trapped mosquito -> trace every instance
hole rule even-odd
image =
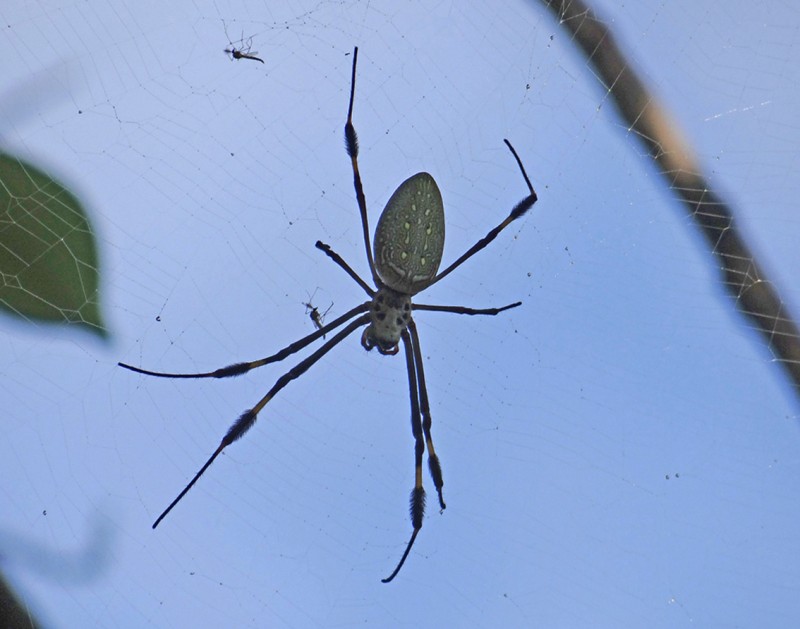
[[[238,43],[241,46],[238,48],[231,42],[228,36],[230,48],[224,49],[224,52],[230,55],[231,60],[248,59],[258,61],[264,63],[263,59],[257,57],[258,51],[252,51],[252,37],[249,37],[245,44],[243,32],[242,36]],[[225,27],[226,37],[227,35],[227,27]]]
[[[361,344],[366,351],[376,348],[381,355],[396,355],[402,342],[408,377],[412,434],[415,445],[415,479],[410,498],[411,536],[395,569],[383,582],[391,582],[404,564],[422,526],[426,499],[423,483],[423,455],[427,448],[429,469],[441,509],[445,510],[442,469],[432,440],[432,421],[423,365],[423,355],[412,311],[428,311],[472,315],[494,315],[522,304],[518,302],[495,308],[477,309],[461,306],[412,304],[412,297],[444,278],[491,242],[511,223],[525,214],[538,199],[520,159],[509,141],[504,140],[515,160],[529,192],[499,224],[442,271],[438,272],[443,251],[445,230],[443,201],[438,187],[431,174],[421,172],[411,176],[395,190],[378,220],[372,249],[370,245],[367,207],[358,164],[358,140],[352,119],[353,113],[358,48],[354,48],[349,104],[345,128],[346,151],[350,157],[367,261],[375,289],[362,279],[329,245],[317,241],[316,245],[361,287],[369,298],[331,322],[323,325],[321,319],[319,329],[270,356],[250,362],[240,362],[205,373],[169,373],[152,371],[119,362],[122,367],[146,375],[170,378],[222,378],[238,376],[258,367],[281,361],[328,334],[336,333],[311,354],[280,376],[267,393],[232,424],[214,452],[186,486],[154,522],[154,529],[183,498],[225,448],[242,437],[255,423],[260,412],[291,381],[298,378],[333,348],[362,326]]]
[[[323,328],[324,323],[324,319],[333,307],[333,303],[332,302],[324,312],[320,312],[319,308],[313,305],[313,298],[316,293],[316,290],[307,302],[302,302],[306,309],[305,315],[306,313],[313,324],[318,330]],[[323,333],[323,339],[327,337]]]

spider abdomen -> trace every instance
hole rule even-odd
[[[375,233],[373,246],[376,271],[385,285],[401,293],[413,295],[423,290],[436,275],[442,256],[445,232],[443,203],[440,191],[433,177],[425,172],[420,172],[405,180],[392,195],[379,219]]]

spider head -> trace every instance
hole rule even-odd
[[[411,317],[411,297],[383,286],[376,293],[370,306],[371,321],[364,331],[361,342],[363,347],[368,351],[376,346],[382,355],[393,355],[397,353],[402,332],[406,328]]]

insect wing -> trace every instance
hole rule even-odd
[[[438,186],[430,174],[422,172],[414,175],[402,183],[392,195],[379,219],[374,238],[374,255],[376,270],[386,286],[403,294],[413,295],[425,288],[431,279],[435,277],[440,264],[443,250],[445,231],[443,202]]]

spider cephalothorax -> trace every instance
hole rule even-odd
[[[335,262],[363,289],[370,299],[354,307],[330,323],[322,325],[321,317],[315,321],[319,329],[270,356],[254,361],[236,363],[213,371],[200,373],[170,373],[150,371],[120,363],[125,368],[148,375],[173,378],[223,378],[241,375],[257,367],[280,361],[333,332],[334,336],[280,377],[266,394],[233,423],[211,456],[180,493],[155,521],[154,529],[192,487],[221,452],[229,445],[243,436],[256,422],[258,415],[275,395],[291,381],[299,377],[334,347],[359,328],[366,326],[360,342],[367,351],[376,346],[382,355],[398,354],[401,341],[404,347],[410,394],[412,435],[415,441],[415,481],[410,500],[410,512],[413,530],[399,563],[385,582],[391,581],[402,567],[422,526],[425,507],[425,491],[423,487],[422,459],[427,448],[429,470],[437,493],[440,509],[444,509],[442,472],[431,434],[432,421],[424,373],[422,350],[412,311],[429,311],[471,315],[492,315],[519,306],[518,302],[495,308],[477,309],[461,306],[412,304],[412,297],[443,278],[489,244],[509,224],[526,213],[538,199],[517,154],[509,142],[504,140],[519,166],[529,192],[502,221],[443,271],[438,273],[444,244],[444,209],[438,186],[429,173],[419,173],[404,181],[392,195],[379,219],[374,238],[374,256],[369,244],[369,231],[366,202],[358,166],[358,141],[352,121],[358,48],[353,55],[349,109],[345,129],[346,148],[351,161],[367,260],[375,288],[371,287],[329,246],[318,241],[315,245]]]
[[[411,296],[383,287],[376,292],[370,304],[370,323],[365,329],[362,335],[361,344],[368,352],[375,346],[382,355],[393,355],[398,353],[402,333],[408,326],[411,319]]]

